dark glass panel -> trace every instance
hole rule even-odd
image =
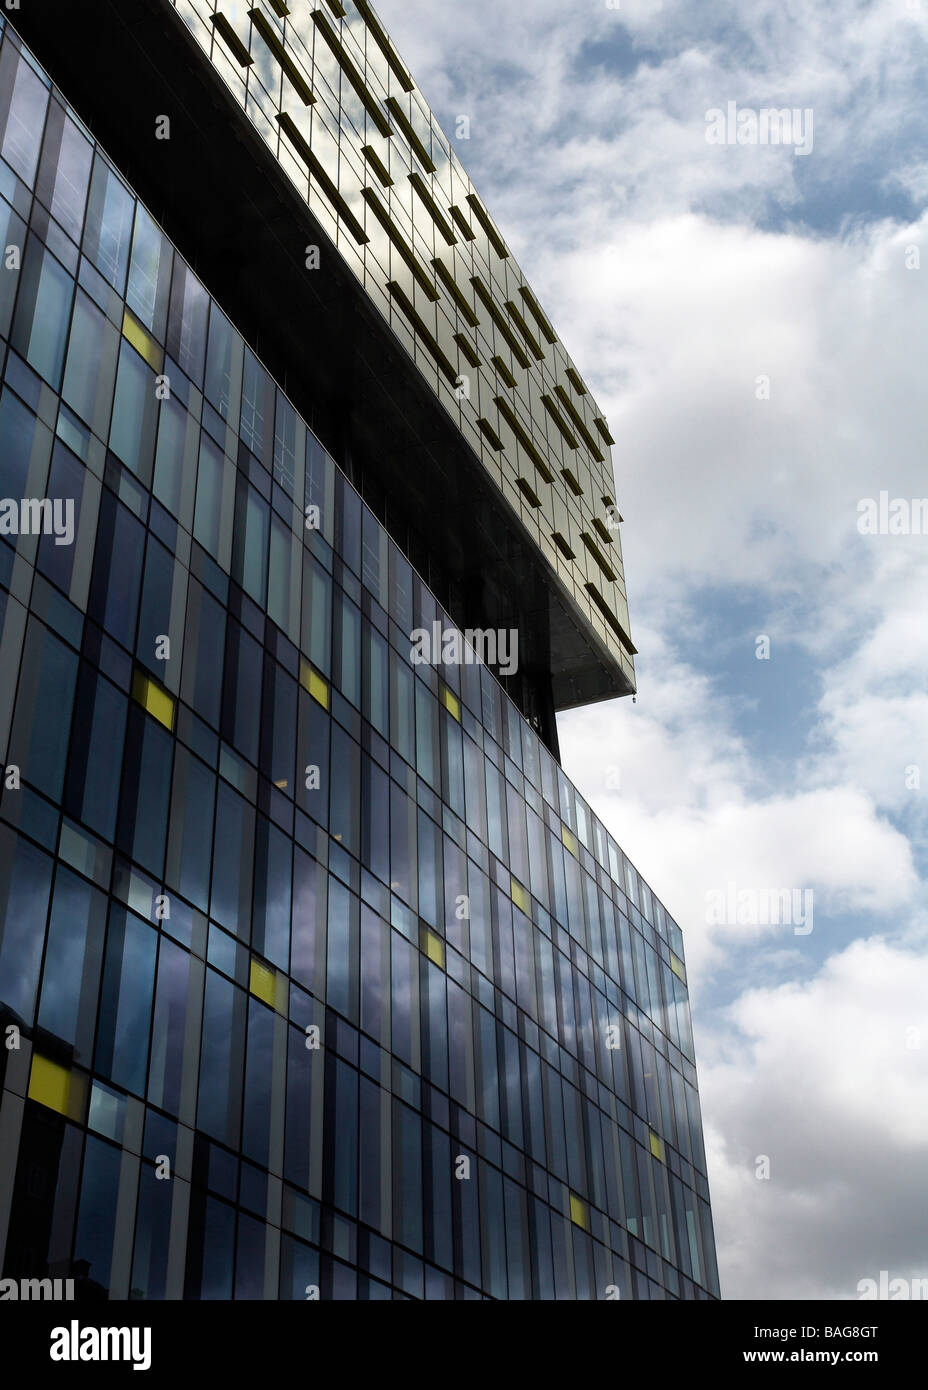
[[[139,205],[136,214],[126,298],[129,306],[141,322],[160,342],[164,342],[173,255],[173,248],[143,206]]]
[[[21,179],[31,187],[35,175],[49,95],[48,90],[24,57],[19,54],[12,42],[5,42],[0,56],[0,153]]]
[[[254,998],[250,998],[248,1004],[248,1022],[242,1126],[242,1153],[258,1163],[266,1166],[268,1160],[274,1069],[274,1014],[268,1007]]]
[[[173,740],[167,730],[134,705],[130,711],[119,822],[117,832],[120,848],[160,880],[163,870],[170,793]]]
[[[0,1002],[16,1016],[31,1025],[35,1003],[45,930],[52,869],[51,858],[0,824]]]
[[[52,905],[37,1024],[74,1048],[74,1056],[89,1064],[92,1047],[100,978],[106,915],[106,898],[88,883],[59,865]]]
[[[329,827],[330,833],[346,850],[355,855],[359,854],[360,806],[360,771],[361,751],[357,744],[334,722],[331,729],[331,789]]]
[[[97,1289],[105,1291],[109,1288],[117,1206],[115,1196],[118,1190],[121,1159],[121,1151],[113,1145],[88,1135],[85,1146],[80,1202],[74,1246],[74,1265],[86,1265],[86,1276]]]
[[[207,969],[202,1030],[197,1127],[214,1138],[235,1148],[238,1144],[242,1102],[242,1079],[245,1021],[247,1001],[244,992],[211,969]]]
[[[289,965],[291,904],[292,841],[265,818],[259,817],[256,841],[255,866],[255,890],[252,932],[252,948],[285,971]]]
[[[176,255],[174,265],[166,346],[169,354],[198,387],[202,386],[206,344],[206,333],[209,299],[205,290],[186,264]]]
[[[219,780],[213,855],[211,914],[217,921],[247,941],[249,931],[252,899],[255,809],[223,780]]]
[[[108,489],[104,489],[101,497],[97,539],[88,608],[89,616],[105,628],[114,639],[130,651],[134,649],[136,624],[141,581],[145,534],[143,526],[115,497]]]
[[[27,246],[20,277],[21,281],[11,337],[12,344],[40,376],[56,390],[60,387],[75,282],[67,271],[33,234]]]
[[[127,711],[127,697],[87,663],[82,663],[78,687],[74,727],[67,769],[66,807],[75,818],[81,820],[107,841],[112,841],[115,830]]]
[[[155,389],[155,373],[127,341],[123,340],[120,351],[109,443],[112,450],[146,485],[150,485],[158,412],[158,402]]]
[[[90,200],[83,242],[84,253],[90,258],[108,282],[122,295],[125,285],[129,258],[135,201],[109,164],[98,151],[96,155],[91,185]]]
[[[135,1236],[130,1297],[161,1301],[166,1297],[168,1261],[171,1231],[171,1214],[174,1183],[157,1177],[154,1169],[147,1164],[142,1166],[135,1222]]]
[[[235,621],[229,623],[226,638],[226,650],[222,730],[223,737],[251,762],[257,765],[260,729],[262,647]]]
[[[28,627],[18,689],[16,707],[7,762],[19,766],[22,780],[42,791],[54,802],[60,801],[63,784],[78,664],[77,655],[34,618],[30,618]]]
[[[157,941],[157,933],[147,924],[114,903],[110,912],[94,1067],[97,1072],[117,1085],[139,1096],[144,1095],[147,1069]]]
[[[171,607],[174,576],[174,556],[150,534],[149,534],[145,558],[136,653],[140,660],[150,669],[160,673],[162,680],[166,671],[165,658],[157,655],[160,638],[169,637],[171,632]]]
[[[151,1047],[151,1059],[148,1083],[148,1101],[174,1115],[180,1114],[189,1003],[188,995],[191,981],[191,956],[163,934],[160,940]]]

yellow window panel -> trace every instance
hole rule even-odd
[[[574,857],[578,857],[578,846],[577,841],[573,834],[562,823],[561,828],[561,837],[564,845]]]
[[[422,927],[420,931],[420,941],[421,947],[430,960],[441,968],[445,969],[445,960],[444,943],[441,937],[427,928]]]
[[[122,329],[123,335],[127,340],[153,369],[157,373],[161,372],[163,365],[163,350],[132,314],[129,310],[125,308]]]
[[[64,1066],[38,1053],[33,1053],[28,1091],[29,1098],[58,1113],[77,1122],[82,1120],[82,1103],[85,1089],[83,1077]]]
[[[577,1225],[586,1231],[590,1232],[590,1220],[588,1208],[586,1204],[583,1200],[571,1193],[569,1198],[570,1214],[570,1219],[572,1223]]]
[[[324,708],[328,710],[329,706],[329,689],[326,683],[313,669],[305,659],[301,657],[300,664],[300,683],[315,700]]]
[[[528,914],[530,909],[529,896],[525,889],[515,878],[511,878],[511,896],[514,903],[522,912]]]
[[[137,668],[133,681],[133,697],[147,712],[169,730],[173,731],[174,724],[175,702],[171,695],[153,679]]]
[[[664,1146],[660,1137],[652,1131],[649,1131],[649,1137],[650,1149],[652,1156],[661,1162],[665,1162]]]
[[[442,701],[445,707],[454,718],[459,722],[461,721],[460,707],[460,703],[457,697],[446,687],[443,684],[440,688]]]
[[[249,987],[252,994],[277,1012],[282,1013],[286,1011],[286,978],[256,958],[252,958],[250,965],[250,974]]]
[[[678,976],[685,984],[686,978],[684,967],[682,962],[675,954],[671,952],[670,959],[671,968],[674,974]]]

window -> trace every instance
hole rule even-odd
[[[202,386],[206,345],[206,334],[209,300],[206,291],[179,256],[175,260],[166,345],[168,352],[198,387]]]
[[[253,764],[257,765],[260,728],[260,710],[262,675],[262,648],[238,623],[231,621],[227,631],[222,731],[225,739]]]
[[[49,111],[40,170],[36,189],[37,195],[72,239],[79,244],[87,196],[93,152],[92,146],[57,101],[53,100]]]
[[[317,1054],[306,1048],[306,1035],[301,1028],[290,1027],[288,1031],[288,1062],[287,1071],[284,1174],[287,1180],[305,1191],[309,1188],[313,1065],[312,1060]],[[305,1300],[305,1285],[294,1296]]]
[[[393,747],[406,761],[413,763],[415,759],[414,744],[414,677],[410,668],[391,647],[390,652],[390,715],[391,725],[390,742]]]
[[[339,472],[336,476],[336,530],[335,549],[353,573],[360,576],[361,570],[361,500],[343,475]]]
[[[346,850],[355,855],[359,853],[360,800],[360,747],[334,722],[331,729],[331,779],[329,832]]]
[[[74,726],[67,772],[66,807],[75,818],[82,821],[108,842],[114,837],[127,712],[127,697],[90,665],[82,663],[77,695]]]
[[[23,265],[21,287],[13,326],[12,343],[38,374],[58,390],[61,379],[74,283],[67,271],[33,235],[29,241]]]
[[[419,953],[396,932],[391,932],[392,972],[392,1050],[409,1066],[417,1071],[419,1063]]]
[[[233,790],[225,781],[220,779],[218,785],[215,835],[213,845],[213,865],[210,916],[243,939],[247,939],[252,903],[252,896],[255,813],[254,808]]]
[[[168,844],[167,876],[169,883],[177,887],[183,896],[202,912],[207,912],[209,901],[209,882],[216,780],[214,773],[179,744],[175,752],[175,760],[170,829]]]
[[[99,436],[106,437],[112,399],[119,341],[117,330],[90,299],[79,288],[75,300],[62,393],[63,398],[83,421],[90,425]]]
[[[200,1060],[197,1127],[214,1138],[235,1148],[239,1140],[245,1023],[247,1001],[244,992],[208,967],[206,976]],[[231,1258],[227,1267],[231,1270]]]
[[[115,1084],[139,1096],[144,1095],[149,1048],[149,1034],[157,944],[157,933],[148,925],[123,908],[113,903],[110,912],[96,1048],[95,1070]]]
[[[267,1163],[271,1133],[271,1113],[274,1070],[274,1012],[253,997],[248,1000],[248,1019],[243,1111],[242,1152],[254,1161],[263,1165]],[[254,1296],[261,1297],[263,1292],[263,1259],[261,1288]],[[264,1230],[260,1227],[261,1245],[263,1254]]]
[[[332,579],[319,562],[304,552],[303,569],[302,644],[314,666],[327,677],[331,672],[332,598]]]
[[[0,245],[5,248],[11,245],[15,245],[21,248],[25,245],[26,235],[26,227],[22,220],[12,209],[6,200],[0,196]],[[19,275],[6,272],[0,276],[0,334],[4,337],[8,336],[11,315],[19,281]]]
[[[297,756],[297,804],[318,823],[324,827],[328,824],[329,762],[329,737],[331,721],[319,701],[301,690],[299,697]]]
[[[331,878],[328,886],[326,1004],[355,1023],[358,1022],[359,965],[359,900],[336,879]]]
[[[295,846],[294,858],[291,959],[291,971],[294,977],[313,990],[321,992],[324,955],[320,957],[320,944],[324,939],[325,893],[324,876],[313,859]],[[305,1046],[305,1038],[301,1038],[301,1046]]]
[[[294,593],[292,583],[292,571],[294,563],[298,566],[302,559],[302,549],[299,540],[274,511],[270,517],[270,549],[267,609],[269,617],[295,641],[299,639],[299,592]]]
[[[265,654],[260,767],[265,775],[292,800],[294,793],[294,742],[297,719],[297,684],[284,669]]]
[[[22,779],[55,801],[60,801],[63,784],[78,663],[76,654],[33,617],[27,631],[8,761],[22,768]]]
[[[0,62],[0,92],[4,93],[0,106],[0,153],[24,182],[31,187],[35,174],[49,94],[46,87],[25,59],[17,51],[13,43],[9,39],[4,43]]]
[[[158,403],[155,392],[155,374],[133,347],[124,339],[121,344],[109,444],[113,452],[149,487],[151,479]]]
[[[226,613],[219,603],[195,580],[190,579],[188,586],[182,690],[183,698],[192,706],[199,717],[214,728],[219,727],[225,642]]]
[[[169,805],[173,740],[168,731],[153,719],[145,716],[137,706],[131,706],[130,711],[120,812],[117,825],[118,843],[123,852],[160,880],[162,876]]]
[[[318,440],[311,431],[307,429],[306,448],[306,465],[304,505],[318,507],[321,534],[330,544],[333,537],[333,503],[335,467]]]
[[[82,1173],[80,1202],[74,1248],[74,1262],[86,1262],[93,1281],[105,1290],[109,1287],[116,1216],[114,1194],[118,1192],[122,1156],[119,1148],[93,1136],[87,1136]]]
[[[274,449],[274,477],[281,485],[290,497],[294,497],[295,481],[297,428],[297,417],[295,409],[278,389],[276,396],[276,403]]]
[[[73,543],[58,545],[54,535],[44,533],[39,542],[37,565],[40,570],[67,594],[70,588],[77,550],[76,541],[79,529],[83,488],[88,472],[59,440],[55,445],[46,496],[66,509],[73,506]],[[68,517],[67,510],[63,510],[62,515],[67,523]]]
[[[288,968],[290,948],[292,841],[262,816],[259,820],[256,840],[254,906],[251,941],[253,949],[284,971]]]
[[[420,917],[432,927],[438,926],[443,911],[442,894],[442,865],[440,832],[434,822],[420,809],[418,813],[418,886],[419,896],[418,909]]]
[[[144,207],[139,204],[136,214],[127,292],[127,303],[141,322],[160,342],[164,341],[173,255],[173,249]]]
[[[367,754],[362,754],[362,782],[360,803],[361,819],[361,862],[383,883],[389,882],[389,778]]]
[[[356,708],[361,708],[361,663],[360,659],[361,617],[360,612],[339,587],[336,591],[335,612],[335,636],[334,647],[336,660],[335,681],[343,696]]]
[[[193,532],[195,537],[208,553],[215,559],[219,556],[224,460],[220,449],[205,432],[201,434]]]
[[[264,456],[266,422],[269,427],[274,408],[275,388],[250,349],[246,348],[243,384],[240,435],[254,455],[260,459]]]
[[[185,454],[185,441],[189,417],[181,404],[172,397],[161,402],[158,427],[158,438],[154,469],[153,486],[154,494],[168,511],[176,517],[181,517],[182,490]]]
[[[135,1226],[135,1240],[131,1282],[133,1296],[149,1299],[165,1299],[167,1292],[167,1274],[171,1228],[172,1184],[160,1179],[151,1165],[145,1164],[141,1171]]]
[[[31,1023],[35,1003],[51,881],[52,859],[0,824],[0,997],[7,1009]]]
[[[95,161],[91,186],[90,201],[84,237],[84,251],[111,285],[122,295],[125,286],[135,205],[134,199],[98,150]]]
[[[89,617],[104,627],[111,636],[128,650],[134,650],[135,633],[144,549],[144,529],[135,517],[107,490],[103,490],[88,609]]]
[[[270,522],[270,510],[268,505],[240,474],[237,478],[235,523],[233,530],[232,563],[231,575],[261,608],[266,606],[268,549]]]
[[[363,715],[384,739],[389,739],[389,708],[388,646],[385,639],[365,617],[363,621],[363,642],[362,646],[363,666]]]
[[[231,422],[239,417],[243,346],[240,338],[216,304],[212,303],[210,308],[209,337],[206,362],[205,395],[223,419]]]

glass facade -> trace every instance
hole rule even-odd
[[[152,1299],[644,1299],[717,1297],[718,1289],[681,932],[485,666],[413,664],[411,630],[453,626],[415,570],[7,24],[0,45],[0,767],[0,1252],[4,1277],[74,1276],[83,1296]],[[23,525],[28,498],[48,500],[44,527]]]

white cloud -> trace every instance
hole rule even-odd
[[[887,1269],[893,1278],[928,1278],[928,1252],[920,1214],[924,1206],[924,1173],[928,1150],[928,959],[876,939],[857,941],[830,960],[810,983],[747,991],[729,1008],[726,1019],[701,1037],[700,1083],[723,1292],[728,1298],[857,1298],[857,1282]],[[770,1180],[756,1178],[758,1156],[770,1157]]]
[[[728,884],[755,893],[783,890],[813,891],[813,932],[851,913],[911,912],[920,886],[908,840],[877,809],[871,797],[858,786],[840,782],[822,787],[801,783],[791,795],[770,795],[741,740],[728,731],[723,711],[714,707],[709,680],[672,661],[659,680],[646,683],[640,705],[612,702],[560,716],[559,729],[564,767],[683,929],[691,987],[697,994],[709,975],[725,963],[725,947],[763,936],[794,946],[791,926],[707,922],[707,893],[728,893]]]

